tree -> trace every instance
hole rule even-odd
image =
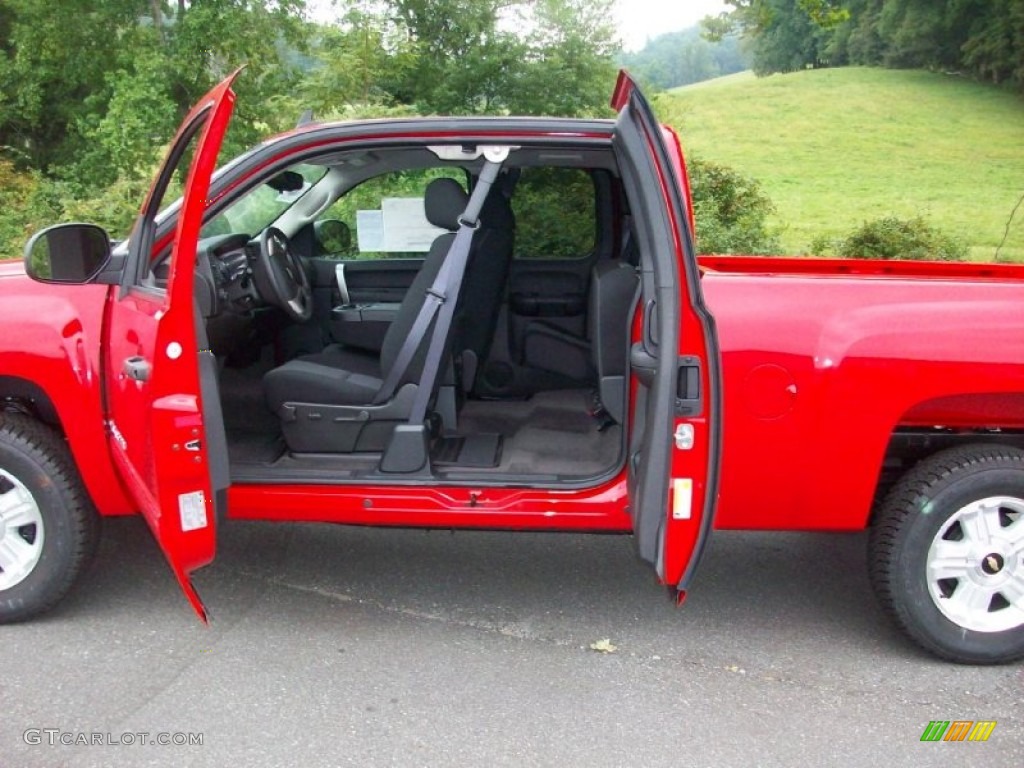
[[[569,116],[594,116],[608,113],[608,98],[615,75],[614,59],[620,48],[612,21],[612,0],[534,0],[527,28],[531,30],[525,37],[525,54],[518,77],[509,78],[502,86],[505,107],[512,114]]]
[[[14,208],[65,216],[94,210],[100,220],[117,223],[114,211],[146,185],[180,119],[199,96],[241,63],[247,69],[234,85],[239,97],[223,152],[232,155],[271,131],[291,127],[306,106],[338,114],[409,113],[603,114],[618,46],[610,20],[611,0],[335,0],[339,15],[335,24],[313,23],[304,18],[305,0],[61,0],[0,0],[0,144],[5,174],[19,190]]]
[[[993,0],[985,13],[976,17],[970,27],[970,33],[961,47],[964,64],[980,78],[996,83],[1010,82],[1016,85],[1019,90],[1024,90],[1024,0]]]
[[[614,72],[613,59],[619,48],[611,21],[611,0],[388,0],[392,18],[407,38],[406,61],[388,81],[388,89],[397,101],[415,104],[422,113],[469,114],[500,113],[582,115],[602,113]]]
[[[699,25],[686,30],[660,35],[648,41],[644,48],[638,52],[626,54],[622,57],[623,64],[647,86],[658,89],[665,89],[685,85],[744,70],[749,66],[747,58],[740,49],[739,39],[734,34],[713,42],[702,37]]]
[[[994,83],[1008,83],[1024,91],[1024,0],[727,0],[734,10],[704,23],[712,37],[738,30],[753,44],[756,70],[760,75],[807,66],[850,64],[878,65],[901,68],[923,68],[966,73]]]
[[[772,0],[723,0],[726,4],[732,6],[733,10],[712,18],[705,19],[703,23],[709,35],[715,39],[730,33],[739,32],[748,37],[756,37],[772,24],[774,15],[779,11]],[[820,27],[832,28],[850,17],[844,0],[794,0],[793,5],[808,19]]]
[[[317,115],[334,112],[356,105],[386,105],[394,102],[393,87],[412,70],[411,45],[378,8],[357,4],[350,7],[334,26],[313,28],[311,49],[312,59],[311,66],[299,85],[299,102],[303,107],[312,109]]]
[[[506,0],[391,0],[388,4],[395,20],[406,34],[415,64],[393,78],[393,92],[400,101],[416,104],[422,111],[444,114],[493,112],[501,106],[501,83],[506,73],[515,70],[525,54],[524,46],[512,32],[499,29],[498,21],[502,13],[515,4]]]
[[[764,6],[769,12],[758,35],[754,40],[752,48],[753,68],[756,74],[763,75],[775,72],[787,72],[827,65],[825,53],[828,41],[828,32],[816,23],[801,0],[765,0]]]
[[[117,50],[120,31],[136,19],[144,4],[139,0],[66,0],[59,3],[43,3],[36,0],[0,0],[0,25],[4,32],[0,70],[0,144],[17,149],[19,161],[40,169],[71,161],[82,147],[81,137],[70,137],[85,100],[98,91],[104,90],[110,55]]]

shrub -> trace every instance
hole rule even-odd
[[[763,193],[759,182],[721,164],[696,159],[688,161],[688,170],[691,183],[696,223],[697,250],[702,253],[741,254],[765,254],[777,251],[779,247],[777,237],[769,230],[767,219],[776,210],[770,199]]]
[[[4,158],[0,158],[0,259],[21,258],[25,243],[34,232],[46,225],[55,223],[60,208],[48,193],[48,182],[36,171],[24,171],[17,169],[13,163]]]
[[[887,216],[870,221],[865,221],[844,238],[832,239],[825,237],[816,238],[811,245],[811,252],[817,255],[835,255],[850,258],[954,261],[963,260],[968,255],[968,247],[958,239],[940,231],[920,216],[909,219],[901,219],[895,216]]]

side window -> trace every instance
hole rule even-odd
[[[512,205],[516,218],[515,257],[521,259],[562,259],[585,258],[594,251],[596,236],[596,203],[594,182],[591,173],[585,169],[552,167],[546,168],[527,167],[523,169],[512,198]]]
[[[387,173],[368,179],[347,192],[322,213],[314,224],[318,257],[332,259],[371,259],[422,258],[429,249],[434,239],[445,231],[431,225],[425,218],[423,198],[425,188],[434,179],[445,177],[454,178],[466,187],[465,173],[456,168],[430,168]]]
[[[157,215],[166,200],[172,200],[183,195],[186,179],[203,129],[209,118],[209,109],[195,116],[189,124],[184,127],[176,143],[172,145],[133,230],[129,237],[129,250],[127,272],[129,283],[154,291],[163,292],[170,267],[169,260],[155,266],[152,259],[157,227]]]
[[[234,233],[245,233],[255,237],[277,219],[327,173],[326,167],[301,163],[290,167],[250,190],[203,226],[200,237],[206,237]]]

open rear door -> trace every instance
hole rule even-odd
[[[685,166],[676,137],[658,124],[648,103],[630,77],[621,72],[611,104],[619,113],[614,140],[632,215],[633,232],[641,257],[640,339],[633,342],[630,355],[634,404],[630,422],[629,471],[630,504],[639,555],[654,566],[660,580],[683,598],[711,530],[716,503],[720,436],[719,356],[713,321],[702,300]]]
[[[212,174],[235,101],[231,86],[237,71],[203,97],[186,117],[175,138],[133,230],[120,290],[108,300],[103,362],[108,442],[114,461],[125,484],[148,523],[194,609],[205,622],[208,614],[190,582],[189,573],[214,560],[218,503],[223,503],[227,482],[227,457],[214,375],[215,364],[194,306],[194,273],[198,238]],[[156,216],[169,190],[183,183],[184,193],[173,236],[169,268],[165,280],[154,275]]]

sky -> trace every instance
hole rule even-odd
[[[729,9],[721,0],[616,0],[618,22],[625,49],[630,51],[642,48],[648,39],[664,33],[676,31],[692,26],[708,15],[715,15]]]

